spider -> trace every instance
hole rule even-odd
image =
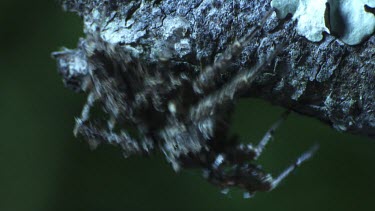
[[[58,62],[58,69],[66,86],[78,92],[82,91],[88,93],[87,101],[83,108],[81,116],[76,119],[74,134],[81,136],[87,140],[93,149],[100,143],[107,143],[120,146],[125,156],[136,154],[147,155],[157,149],[161,150],[175,171],[184,168],[199,168],[203,170],[203,176],[210,182],[223,189],[224,194],[229,187],[239,187],[245,189],[244,197],[248,198],[258,191],[269,191],[277,187],[280,182],[305,161],[310,158],[316,150],[316,146],[303,154],[291,165],[275,178],[262,170],[260,166],[254,163],[261,154],[273,135],[276,129],[287,116],[287,112],[271,127],[257,145],[239,143],[238,138],[228,136],[229,121],[235,102],[240,97],[241,92],[249,88],[261,70],[271,62],[281,50],[282,45],[278,46],[267,56],[259,62],[249,71],[235,72],[231,77],[221,77],[226,69],[256,35],[266,20],[275,11],[271,10],[254,27],[250,29],[248,35],[234,42],[212,65],[208,66],[197,72],[177,66],[171,67],[161,61],[155,64],[145,64],[120,45],[106,43],[98,36],[92,35],[80,40],[77,50],[64,49],[63,51],[52,53]]]

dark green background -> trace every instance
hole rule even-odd
[[[269,193],[258,193],[255,198],[244,200],[241,196],[241,191],[235,190],[228,195],[222,195],[217,188],[210,185],[202,178],[199,171],[184,171],[176,174],[159,154],[148,158],[134,157],[124,160],[119,150],[111,146],[103,146],[95,151],[90,151],[86,143],[72,136],[75,115],[79,115],[85,98],[64,88],[56,70],[55,62],[49,54],[63,46],[74,48],[79,37],[83,36],[81,19],[75,15],[62,12],[53,0],[25,1],[2,0],[0,4],[0,71],[0,207],[0,211],[25,210],[43,211],[48,210],[163,210],[302,210],[374,210],[375,194],[375,141],[367,138],[346,134],[341,134],[313,119],[293,114],[278,131],[276,137],[259,161],[264,167],[276,176],[301,153],[317,141],[321,146],[317,156],[284,181],[280,187]],[[237,107],[232,129],[239,134],[244,141],[257,142],[270,125],[279,117],[283,109],[255,100],[243,100]]]

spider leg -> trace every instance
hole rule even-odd
[[[272,138],[275,131],[287,117],[290,112],[286,110],[282,115],[271,127],[265,134],[257,146],[253,146],[250,142],[250,144],[241,144],[243,143],[233,145],[227,147],[230,148],[226,153],[229,162],[233,164],[239,164],[247,162],[252,160],[256,160],[262,153],[266,146]]]
[[[74,130],[74,135],[76,136],[80,135],[87,139],[91,148],[94,149],[98,146],[100,142],[104,142],[109,143],[115,145],[119,145],[123,148],[123,153],[127,155],[129,154],[140,153],[146,151],[148,152],[152,146],[148,144],[149,140],[145,139],[142,146],[136,140],[132,139],[130,135],[122,129],[119,133],[114,132],[113,130],[115,126],[116,120],[112,115],[107,122],[108,129],[106,129],[100,124],[89,121],[90,117],[90,112],[93,107],[95,102],[99,100],[99,95],[95,90],[90,92],[87,98],[87,101],[83,108],[80,118],[76,118],[76,122]]]
[[[276,178],[272,181],[271,186],[271,190],[277,187],[280,183],[282,181],[289,175],[294,171],[303,163],[311,158],[318,149],[319,147],[318,145],[314,145],[314,146],[304,153],[291,165],[287,168]]]
[[[124,156],[128,157],[129,155],[138,153],[139,154],[150,151],[147,147],[151,145],[140,145],[138,141],[132,138],[126,131],[122,130],[118,133],[111,131],[109,131],[103,128],[97,123],[88,121],[84,123],[82,121],[79,128],[77,132],[79,134],[89,141],[90,146],[94,148],[101,142],[109,143],[109,144],[121,146]]]
[[[250,29],[250,32],[246,36],[239,40],[234,42],[231,46],[224,51],[222,56],[219,57],[213,65],[205,68],[198,76],[196,80],[193,84],[194,91],[199,94],[203,94],[210,87],[215,87],[215,83],[217,82],[218,78],[221,74],[220,73],[227,68],[234,58],[240,54],[243,50],[245,45],[251,41],[255,37],[256,33],[260,30],[268,18],[273,14],[274,10],[268,11],[263,19]]]
[[[227,154],[219,154],[213,159],[204,172],[204,176],[208,181],[221,188],[224,194],[228,192],[228,188],[235,186],[245,189],[244,198],[250,198],[255,192],[260,191],[269,191],[277,187],[280,183],[282,181],[303,163],[311,158],[318,149],[318,145],[314,145],[311,149],[304,153],[291,165],[282,172],[277,178],[273,179],[271,175],[263,171],[260,166],[255,165],[250,163],[236,163],[228,162],[227,157],[226,159]]]
[[[256,150],[256,155],[254,159],[257,159],[261,154],[266,146],[273,137],[273,135],[277,128],[284,122],[288,115],[289,115],[290,111],[285,111],[279,119],[280,120],[276,121],[266,133],[263,137],[261,141],[258,144],[255,150]]]
[[[86,104],[84,106],[81,113],[81,117],[80,118],[76,118],[76,122],[75,127],[73,131],[74,135],[77,136],[79,130],[83,123],[87,121],[90,117],[90,111],[94,104],[97,100],[98,98],[98,94],[97,96],[96,92],[92,91],[93,92],[90,92],[87,98]]]
[[[234,98],[238,93],[246,88],[248,88],[258,75],[265,66],[276,57],[281,50],[283,46],[282,44],[276,48],[267,58],[263,60],[254,67],[249,71],[245,71],[238,74],[228,83],[223,86],[219,90],[208,96],[199,101],[197,105],[193,106],[190,111],[190,117],[192,121],[198,121],[201,119],[207,118],[217,112],[215,111],[224,105],[232,102]]]

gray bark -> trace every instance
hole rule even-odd
[[[331,35],[325,34],[323,41],[316,43],[311,42],[297,34],[295,30],[296,22],[289,18],[280,21],[274,13],[266,22],[256,36],[233,61],[221,78],[229,77],[235,71],[247,71],[258,62],[270,54],[270,50],[282,43],[286,43],[285,47],[275,60],[266,67],[243,96],[261,98],[299,113],[317,118],[330,125],[337,130],[369,136],[375,136],[375,39],[373,35],[358,46],[348,46]],[[67,10],[76,12],[83,17],[86,36],[99,37],[106,43],[119,44],[136,58],[146,64],[159,63],[167,63],[172,66],[200,71],[204,67],[212,64],[221,53],[236,40],[245,36],[250,28],[259,22],[266,12],[270,10],[270,0],[235,0],[231,1],[221,0],[184,0],[102,1],[70,0],[63,3]]]

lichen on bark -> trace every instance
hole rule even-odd
[[[315,43],[310,42],[296,33],[296,22],[289,18],[285,20],[278,20],[274,14],[264,25],[262,30],[255,38],[254,42],[250,43],[222,77],[230,76],[234,70],[247,71],[261,58],[269,52],[269,48],[281,42],[287,43],[283,52],[276,58],[276,62],[266,69],[243,96],[259,97],[297,112],[317,118],[341,131],[371,136],[375,136],[375,75],[374,70],[375,66],[373,46],[375,42],[374,36],[370,36],[359,45],[350,47],[331,35],[325,34],[322,41]],[[172,0],[152,1],[98,1],[70,0],[63,3],[66,10],[77,12],[83,19],[86,36],[98,36],[105,42],[118,44],[145,63],[157,63],[161,61],[165,61],[172,66],[178,66],[182,69],[199,71],[201,67],[211,64],[224,50],[229,45],[246,34],[249,28],[255,24],[262,13],[270,9],[270,1],[262,1],[258,0],[250,1],[241,0],[231,1],[190,0],[176,1]]]
[[[292,1],[278,0],[273,0],[270,5],[275,8],[279,18],[285,18],[287,14],[293,14],[293,19],[298,20],[297,31],[300,35],[304,36],[309,40],[315,42],[321,41],[323,38],[323,32],[335,35],[335,36],[348,45],[357,45],[374,33],[375,27],[375,18],[373,8],[375,6],[375,2],[371,0],[360,0],[356,1],[348,0],[296,0]]]

